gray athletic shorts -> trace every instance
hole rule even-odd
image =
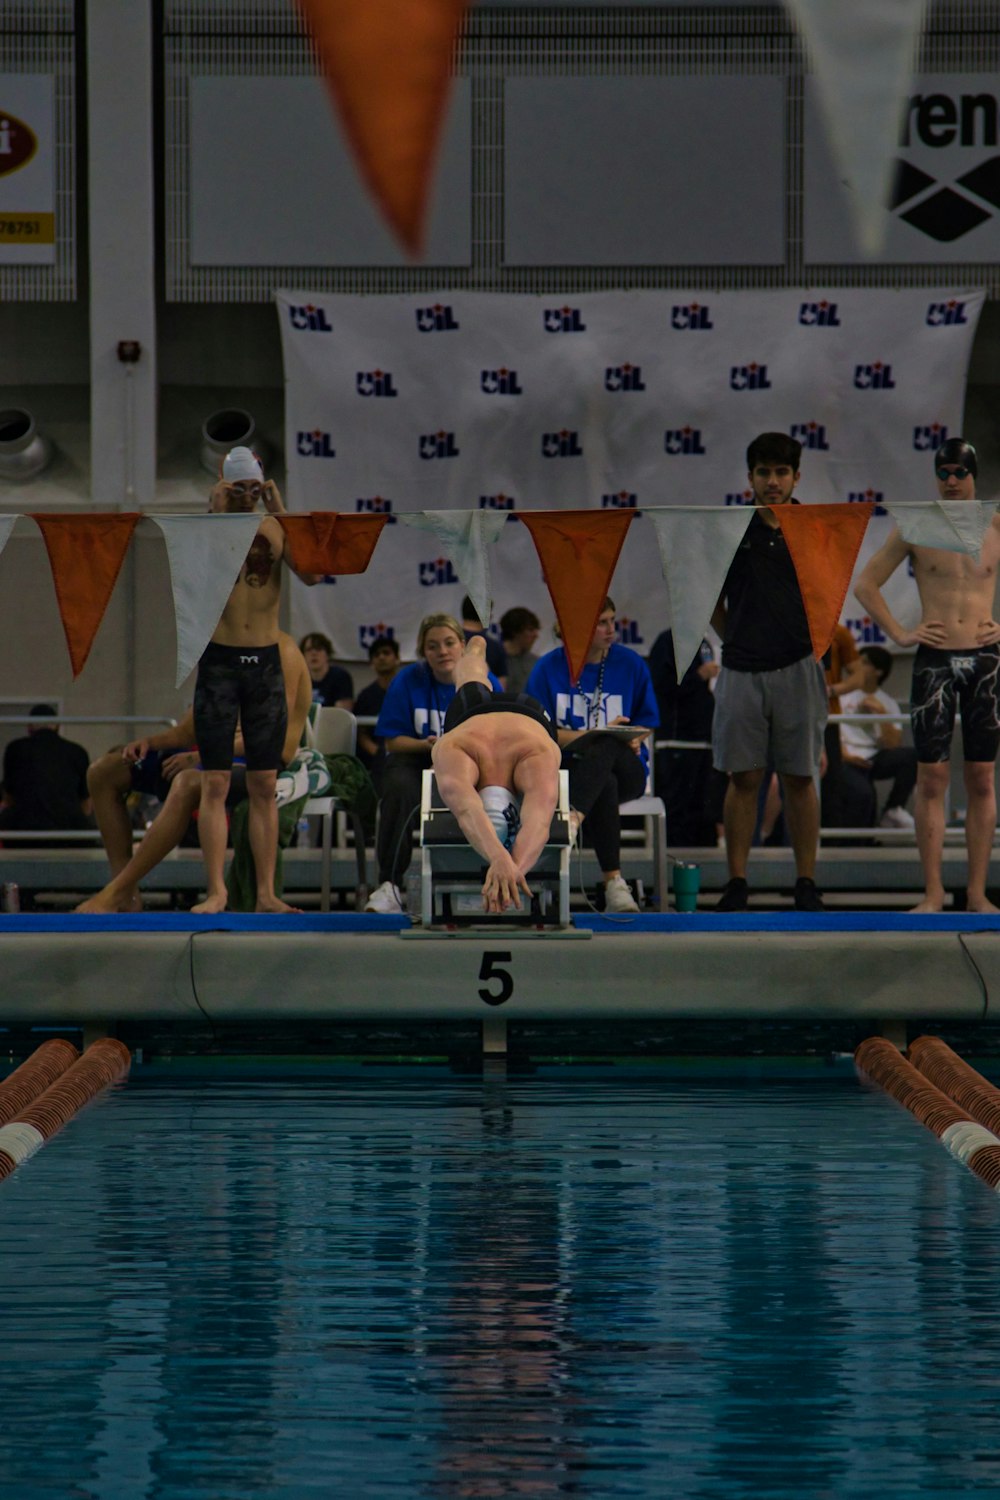
[[[731,773],[764,768],[770,762],[779,774],[809,777],[816,775],[823,746],[823,736],[828,714],[828,697],[823,669],[811,655],[789,666],[766,672],[742,672],[722,667],[717,678],[713,724],[713,759],[716,769]]]

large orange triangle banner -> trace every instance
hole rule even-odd
[[[866,528],[874,511],[874,502],[845,504],[783,505],[771,508],[781,528],[796,571],[808,620],[814,655],[818,661],[829,647],[841,612]]]
[[[333,101],[362,174],[391,226],[412,256],[422,249],[432,170],[447,101],[453,54],[468,0],[296,0],[320,62]]]
[[[58,604],[75,679],[82,671],[116,583],[125,554],[140,516],[136,513],[92,514],[86,515],[49,513],[31,515],[42,533],[48,555]]]
[[[329,576],[361,573],[366,571],[388,516],[384,514],[357,515],[315,510],[304,515],[281,515],[277,517],[287,536],[295,566],[298,571]]]
[[[572,682],[580,676],[626,535],[635,512],[624,510],[579,510],[559,512],[520,513],[518,519],[529,528],[556,613]]]

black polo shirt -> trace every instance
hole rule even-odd
[[[770,528],[758,513],[753,516],[731,564],[723,590],[727,617],[721,664],[727,668],[745,672],[771,671],[790,665],[812,653],[812,641],[797,576],[781,527]]]

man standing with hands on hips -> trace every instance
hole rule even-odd
[[[1000,520],[994,515],[978,555],[907,543],[895,529],[863,569],[854,594],[863,608],[899,647],[916,646],[910,702],[911,723],[918,764],[914,811],[925,886],[925,897],[913,910],[939,913],[943,908],[942,862],[951,744],[956,708],[961,718],[967,807],[965,829],[968,859],[967,910],[991,914],[998,910],[985,893],[996,818],[995,763],[1000,743],[1000,626],[994,618],[994,599],[1000,548]],[[933,458],[939,494],[944,502],[974,502],[978,463],[974,447],[959,437],[942,443]],[[914,628],[906,628],[890,611],[881,589],[898,567],[909,559],[921,602],[921,620]]]

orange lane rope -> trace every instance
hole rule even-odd
[[[1000,1188],[1000,1139],[968,1113],[902,1055],[892,1043],[883,1038],[873,1037],[860,1044],[855,1053],[856,1064],[862,1071],[908,1109],[941,1140],[947,1149],[994,1189]]]
[[[10,1123],[0,1126],[0,1181],[5,1178],[61,1128],[86,1104],[100,1092],[126,1075],[130,1065],[130,1051],[123,1043],[111,1038],[104,1038],[95,1042],[31,1102],[27,1103]]]
[[[80,1052],[71,1041],[53,1038],[43,1043],[17,1068],[0,1082],[0,1127],[17,1118],[20,1112],[47,1088],[79,1058]]]

